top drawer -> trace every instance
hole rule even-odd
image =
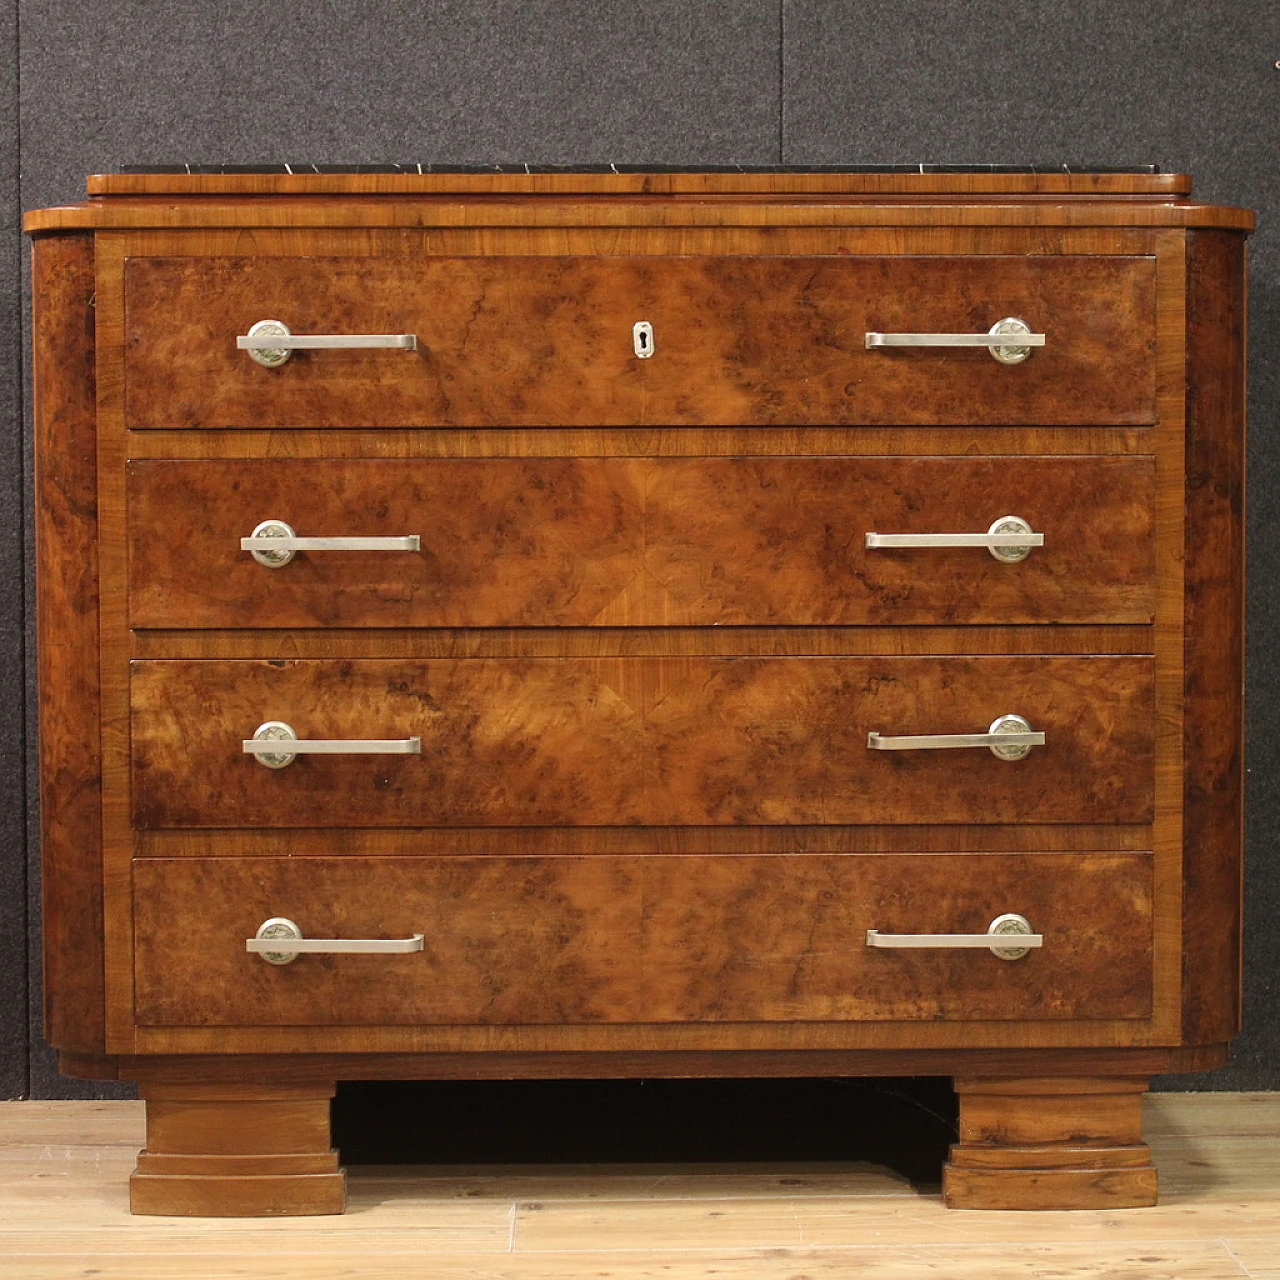
[[[840,257],[132,258],[125,265],[127,416],[131,428],[837,424],[1139,425],[1154,422],[1155,266],[1148,257]],[[411,335],[415,349],[354,347],[296,351],[279,367],[263,367],[235,342],[263,320],[279,321],[294,335]],[[982,346],[867,346],[867,334],[981,335],[1013,316],[1045,338],[1021,363],[1003,363]]]

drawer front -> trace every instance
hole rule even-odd
[[[614,459],[596,457],[474,460],[135,460],[129,467],[130,619],[133,627],[340,627],[1010,623],[1151,623],[1154,609],[1154,463],[1150,457]],[[419,550],[302,550],[278,568],[259,563],[239,542],[270,520],[304,537],[420,538]],[[1045,539],[1018,562],[1003,561],[983,547],[867,547],[867,535],[983,534],[1012,514]]]
[[[1151,1010],[1152,882],[1149,853],[1071,854],[685,856],[390,859],[160,859],[135,862],[137,1021],[155,1026],[638,1023],[893,1020],[1035,1020],[1148,1017]],[[265,920],[288,917],[308,939],[395,939],[423,935],[422,950],[395,954],[310,953],[278,966],[245,949]],[[1011,911],[1023,915],[1044,943],[1018,959],[1000,959],[986,949],[880,949],[867,946],[867,934],[985,934],[994,919]]]
[[[1152,817],[1154,700],[1151,659],[1145,657],[1015,657],[145,661],[132,664],[133,820],[140,827],[286,827],[511,825],[560,826],[864,823],[1147,822]],[[868,736],[982,735],[997,718],[1012,712],[1047,737],[1019,760],[1000,759],[987,748],[871,750]],[[420,754],[299,754],[286,768],[270,769],[242,750],[260,724],[286,722],[301,740],[420,743]]]
[[[125,262],[127,418],[131,427],[679,425],[808,424],[1147,424],[1154,421],[1155,259],[1140,257],[830,257],[816,258],[134,258]],[[407,335],[417,349],[298,350],[276,369],[257,364],[235,341],[263,320],[281,321],[294,335]],[[1004,364],[980,347],[867,348],[867,334],[983,334],[1010,316],[1046,337],[1022,364]],[[635,325],[650,324],[649,356],[639,357]]]

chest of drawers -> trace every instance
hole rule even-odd
[[[46,1028],[67,1073],[139,1082],[149,1127],[131,1190],[137,1212],[235,1215],[341,1212],[344,1180],[329,1141],[328,1103],[337,1079],[940,1074],[955,1078],[962,1114],[944,1191],[956,1207],[1082,1207],[1151,1204],[1157,1181],[1141,1136],[1140,1101],[1150,1074],[1220,1065],[1239,1016],[1244,246],[1248,214],[1194,203],[1176,174],[524,173],[515,174],[129,174],[91,178],[88,203],[28,215],[33,236]]]

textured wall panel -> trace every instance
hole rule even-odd
[[[419,4],[390,0],[249,3],[215,0],[195,5],[137,0],[22,0],[24,200],[33,205],[78,198],[86,172],[125,164],[294,162],[661,162],[772,161],[777,159],[779,15],[776,0],[602,0],[448,0]]]
[[[1280,126],[1280,7],[1271,0],[1187,4],[1180,0],[1151,0],[1138,6],[1086,0],[1067,5],[1039,5],[1025,16],[975,0],[871,0],[851,6],[838,0],[784,0],[784,157],[787,163],[890,162],[1148,164],[1193,174],[1199,198],[1251,207],[1259,212],[1259,230],[1251,244],[1249,742],[1246,1033],[1237,1041],[1235,1065],[1213,1077],[1198,1077],[1198,1087],[1280,1088],[1280,1020],[1274,995],[1280,970],[1280,871],[1269,854],[1280,834],[1280,742],[1270,728],[1280,713],[1280,649],[1273,640],[1280,614],[1280,551],[1271,532],[1280,518],[1280,448],[1271,429],[1280,409],[1280,175],[1274,153]]]
[[[23,514],[23,461],[20,281],[24,256],[18,229],[18,151],[16,26],[17,0],[0,2],[0,181],[0,709],[0,889],[0,1099],[23,1095],[27,1084],[26,982],[26,887],[23,745],[23,603],[22,578]]]

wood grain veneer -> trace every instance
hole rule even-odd
[[[338,1214],[345,1210],[345,1178],[329,1139],[329,1110],[334,1088],[330,1081],[323,1086],[263,1083],[227,1085],[147,1082],[140,1091],[146,1102],[146,1143],[130,1181],[130,1207],[133,1213],[191,1217],[226,1216],[269,1217]]]
[[[386,661],[144,662],[132,666],[134,822],[140,827],[528,825],[567,826],[920,822],[1146,822],[1152,817],[1152,664],[1141,657],[874,658]],[[284,721],[302,738],[423,740],[421,755],[300,756],[283,770],[268,769],[243,753],[241,743],[266,721]],[[867,735],[985,733],[992,720],[1011,711],[1024,716],[1048,741],[1019,761],[1002,761],[986,750],[872,751]]]
[[[1254,217],[1249,211],[1191,202],[1175,187],[1119,185],[1109,188],[1076,183],[1058,187],[1019,180],[1019,175],[999,175],[992,181],[961,174],[953,183],[936,179],[913,191],[911,174],[903,184],[895,173],[844,193],[812,195],[783,186],[736,189],[735,175],[726,175],[711,189],[701,184],[686,188],[683,199],[657,198],[599,199],[610,194],[609,174],[596,183],[564,186],[526,184],[518,200],[442,184],[432,176],[382,196],[380,186],[357,175],[318,186],[315,198],[297,200],[277,176],[257,188],[287,197],[269,201],[229,199],[237,184],[223,188],[217,179],[198,179],[186,189],[211,197],[196,202],[122,196],[26,213],[22,226],[30,234],[90,229],[137,228],[261,228],[538,226],[543,227],[813,226],[849,224],[897,227],[1210,227],[1251,232]]]
[[[1055,1078],[956,1078],[956,1089],[960,1099],[959,1142],[953,1145],[943,1179],[943,1195],[950,1208],[1071,1209],[1082,1205],[1140,1207],[1157,1203],[1157,1174],[1150,1162],[1150,1150],[1142,1140],[1142,1097],[1147,1081],[1126,1076],[1117,1078],[1091,1076]]]
[[[685,1023],[866,1020],[1138,1018],[1151,1011],[1151,861],[1149,853],[1068,855],[628,857],[422,860],[148,860],[136,872],[138,1019],[145,1025],[275,1025]],[[402,955],[305,955],[286,966],[270,965],[243,947],[265,919],[292,918],[309,937],[425,937],[424,951]],[[1045,946],[1014,962],[985,951],[893,951],[866,946],[869,927],[888,933],[985,933],[991,920],[1016,910],[1045,935]],[[1096,954],[1106,948],[1106,973],[1096,972]]]
[[[1133,626],[966,626],[921,627],[665,627],[362,629],[349,628],[134,630],[125,653],[135,658],[273,658],[283,654],[299,658],[401,658],[688,657],[860,655],[908,656],[981,653],[1004,654],[1152,655],[1154,628]]]
[[[1122,196],[1135,200],[1185,200],[1191,193],[1191,179],[1185,174],[1154,172],[1110,173],[909,172],[775,171],[760,170],[619,172],[610,165],[610,172],[509,172],[289,173],[114,173],[89,175],[86,188],[91,196],[330,195],[463,194],[473,201],[489,195],[551,195],[600,194],[651,197],[728,195],[740,200],[751,196],[812,195],[858,197],[877,203],[939,195],[972,203],[973,197],[994,194],[1018,199]]]
[[[501,258],[194,258],[132,258],[125,263],[127,418],[133,427],[351,426],[814,423],[1146,424],[1153,420],[1154,267],[1150,259],[1098,258]],[[265,369],[235,347],[235,338],[261,319],[279,320],[296,333],[415,334],[418,350],[299,351],[281,368]],[[865,350],[866,332],[983,333],[1009,315],[1019,317],[1048,338],[1022,365],[1003,365],[981,349]],[[636,359],[631,330],[638,319],[652,322],[658,359]]]
[[[454,627],[907,624],[962,622],[1148,623],[1154,620],[1154,469],[1151,458],[1005,458],[520,459],[405,462],[264,459],[251,461],[135,460],[129,465],[131,623],[135,627]],[[278,571],[259,564],[238,543],[265,519],[284,520],[303,536],[419,534],[420,553],[304,552]],[[981,532],[1010,512],[1023,517],[1046,541],[1019,564],[1001,563],[982,548],[890,550],[866,548],[865,533]]]
[[[58,1045],[84,1053],[105,1049],[102,917],[102,833],[97,550],[97,423],[95,411],[94,258],[92,237],[75,235],[36,242],[32,282],[36,480],[37,620],[39,634],[40,796],[43,916],[43,996],[46,1035]]]
[[[1137,1100],[1151,1073],[1218,1066],[1238,1017],[1243,256],[1249,213],[1194,203],[1178,175],[814,175],[132,175],[96,180],[89,204],[29,215],[36,238],[36,344],[48,1029],[67,1071],[141,1080],[154,1119],[134,1198],[143,1212],[254,1213],[341,1210],[323,1108],[335,1078],[941,1072],[959,1077],[963,1130],[946,1177],[953,1205],[1105,1207],[1149,1203],[1156,1182],[1137,1125]],[[402,957],[308,956],[278,971],[242,949],[263,918],[296,912],[309,935],[424,931],[428,950]],[[999,910],[1024,910],[1049,946],[1007,966],[986,953],[868,952],[865,929],[981,929]],[[302,553],[285,571],[256,566],[237,541],[268,516],[309,535],[419,533],[423,551],[394,559]],[[268,371],[234,349],[234,337],[263,317],[306,331],[415,331],[418,351],[313,352]],[[265,719],[287,719],[306,737],[423,737],[422,756],[306,757],[275,773],[242,754],[239,742]],[[1048,333],[1048,346],[1008,369],[980,350],[866,351],[866,331],[977,331],[1012,313]],[[1022,565],[998,565],[985,551],[867,552],[865,532],[977,531],[1015,513],[1047,537]],[[872,753],[866,735],[978,731],[1008,711],[1024,714],[1049,740],[1017,764],[985,752]],[[656,356],[634,358],[631,324],[654,324]]]
[[[1205,1071],[1224,1065],[1230,1055],[1226,1044],[1190,1049],[1127,1047],[1093,1048],[1056,1048],[1049,1055],[1041,1048],[853,1049],[756,1050],[641,1050],[617,1048],[599,1052],[507,1052],[491,1049],[474,1052],[278,1055],[224,1053],[96,1057],[66,1054],[59,1060],[62,1072],[73,1077],[178,1083],[198,1077],[209,1082],[234,1083],[248,1078],[290,1084],[351,1080],[558,1079],[785,1077],[945,1076],[959,1071],[986,1076],[1085,1075],[1152,1075],[1160,1073]]]
[[[1230,1038],[1241,1022],[1241,916],[1243,819],[1244,547],[1244,329],[1246,318],[1244,243],[1230,235],[1197,232],[1190,238],[1188,268],[1187,522],[1185,528],[1187,567],[1187,659],[1185,673],[1184,938],[1184,1035],[1190,1044]]]

